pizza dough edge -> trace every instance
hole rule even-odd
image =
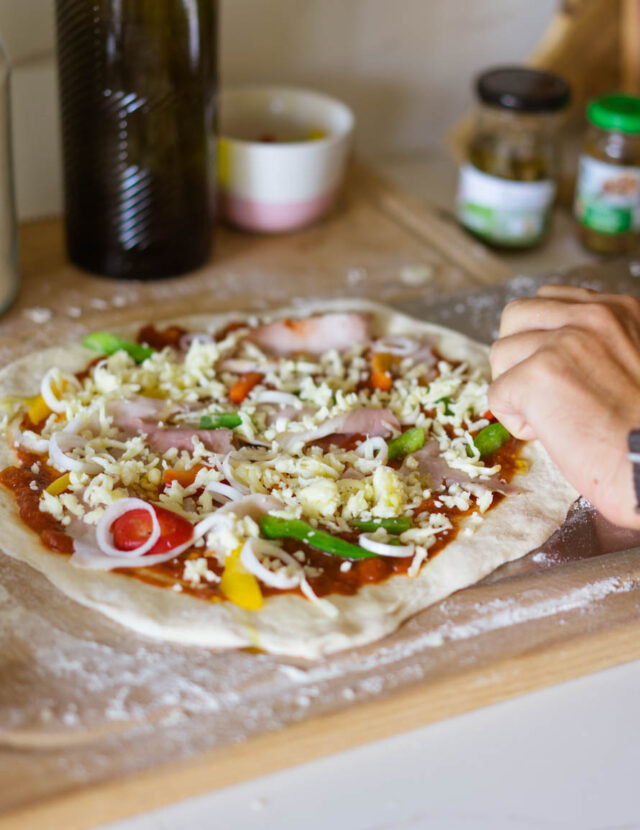
[[[463,531],[413,578],[394,576],[382,583],[363,587],[356,596],[331,595],[327,598],[340,610],[335,619],[298,595],[269,596],[260,612],[247,612],[227,602],[210,603],[166,589],[158,588],[120,574],[81,570],[69,566],[66,556],[50,552],[18,517],[15,501],[4,494],[0,501],[0,518],[3,528],[2,549],[9,555],[34,567],[65,595],[143,635],[193,645],[217,648],[254,646],[274,654],[312,659],[379,639],[397,628],[404,620],[458,590],[478,581],[501,565],[518,558],[539,546],[561,525],[577,494],[561,475],[539,442],[530,442],[522,450],[530,465],[529,473],[513,478],[524,492],[506,499],[486,514],[486,521],[469,537]],[[486,364],[487,347],[449,329],[403,315],[386,306],[362,300],[320,301],[256,314],[263,318],[302,316],[323,311],[356,311],[373,313],[389,334],[424,334],[435,338],[444,355],[477,365]],[[30,354],[0,370],[0,395],[34,395],[40,377],[52,364],[70,372],[82,370],[95,354],[76,343]],[[175,323],[194,328],[209,326],[213,330],[230,321],[247,318],[257,313],[227,312],[223,314],[192,315],[156,321],[164,325]],[[16,459],[4,442],[0,447],[0,464],[5,467]],[[140,323],[112,329],[124,335],[137,331]]]

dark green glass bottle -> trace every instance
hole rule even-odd
[[[61,98],[67,247],[70,260],[84,269],[107,276],[134,279],[151,279],[183,273],[201,265],[209,255],[214,217],[214,181],[217,6],[212,0],[56,0],[56,9]]]

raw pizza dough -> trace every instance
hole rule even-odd
[[[221,648],[256,647],[271,653],[307,658],[313,658],[380,639],[398,627],[402,621],[458,590],[474,583],[504,563],[521,557],[544,542],[561,524],[577,495],[537,441],[523,446],[520,455],[529,462],[529,472],[511,479],[522,491],[505,497],[483,517],[484,521],[472,535],[460,534],[421,569],[415,579],[400,574],[378,584],[362,586],[356,596],[328,595],[340,614],[331,618],[317,606],[293,593],[268,597],[259,612],[246,611],[228,602],[211,603],[166,589],[155,587],[121,574],[83,570],[70,566],[66,556],[49,551],[19,518],[14,499],[1,487],[0,510],[3,552],[40,570],[52,584],[71,598],[144,635],[185,644]],[[444,357],[487,367],[488,348],[453,331],[402,315],[382,305],[356,300],[333,302],[310,302],[294,309],[282,309],[259,317],[270,320],[329,311],[370,312],[388,335],[428,335]],[[5,367],[0,373],[0,396],[14,395],[31,396],[37,392],[41,376],[52,365],[70,373],[82,370],[96,355],[77,343],[37,352]],[[190,329],[212,331],[230,321],[250,316],[234,313],[219,315],[198,315],[160,321],[164,324],[178,324]],[[3,440],[0,450],[0,466],[5,467],[16,461],[13,452]],[[136,325],[116,330],[119,335],[132,336],[140,327]]]

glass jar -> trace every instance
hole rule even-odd
[[[621,94],[611,94],[592,101],[587,108],[587,117],[590,124],[580,159],[574,206],[574,212],[579,224],[580,237],[585,246],[597,253],[611,255],[623,254],[637,248],[640,240],[640,98]]]
[[[521,67],[504,67],[485,72],[477,79],[476,90],[481,103],[468,150],[468,161],[460,170],[457,204],[457,217],[463,227],[490,245],[502,248],[530,248],[540,243],[548,231],[559,169],[559,112],[566,107],[570,97],[569,85],[555,74]]]

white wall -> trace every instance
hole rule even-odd
[[[358,122],[357,145],[361,152],[370,156],[402,152],[417,152],[437,145],[444,131],[469,106],[471,78],[479,69],[498,62],[523,60],[540,37],[557,4],[557,0],[221,0],[221,72],[223,83],[261,80],[315,87],[345,99],[355,110]],[[19,211],[23,217],[46,215],[60,210],[61,197],[52,0],[0,0],[0,31],[14,64],[14,139]]]

